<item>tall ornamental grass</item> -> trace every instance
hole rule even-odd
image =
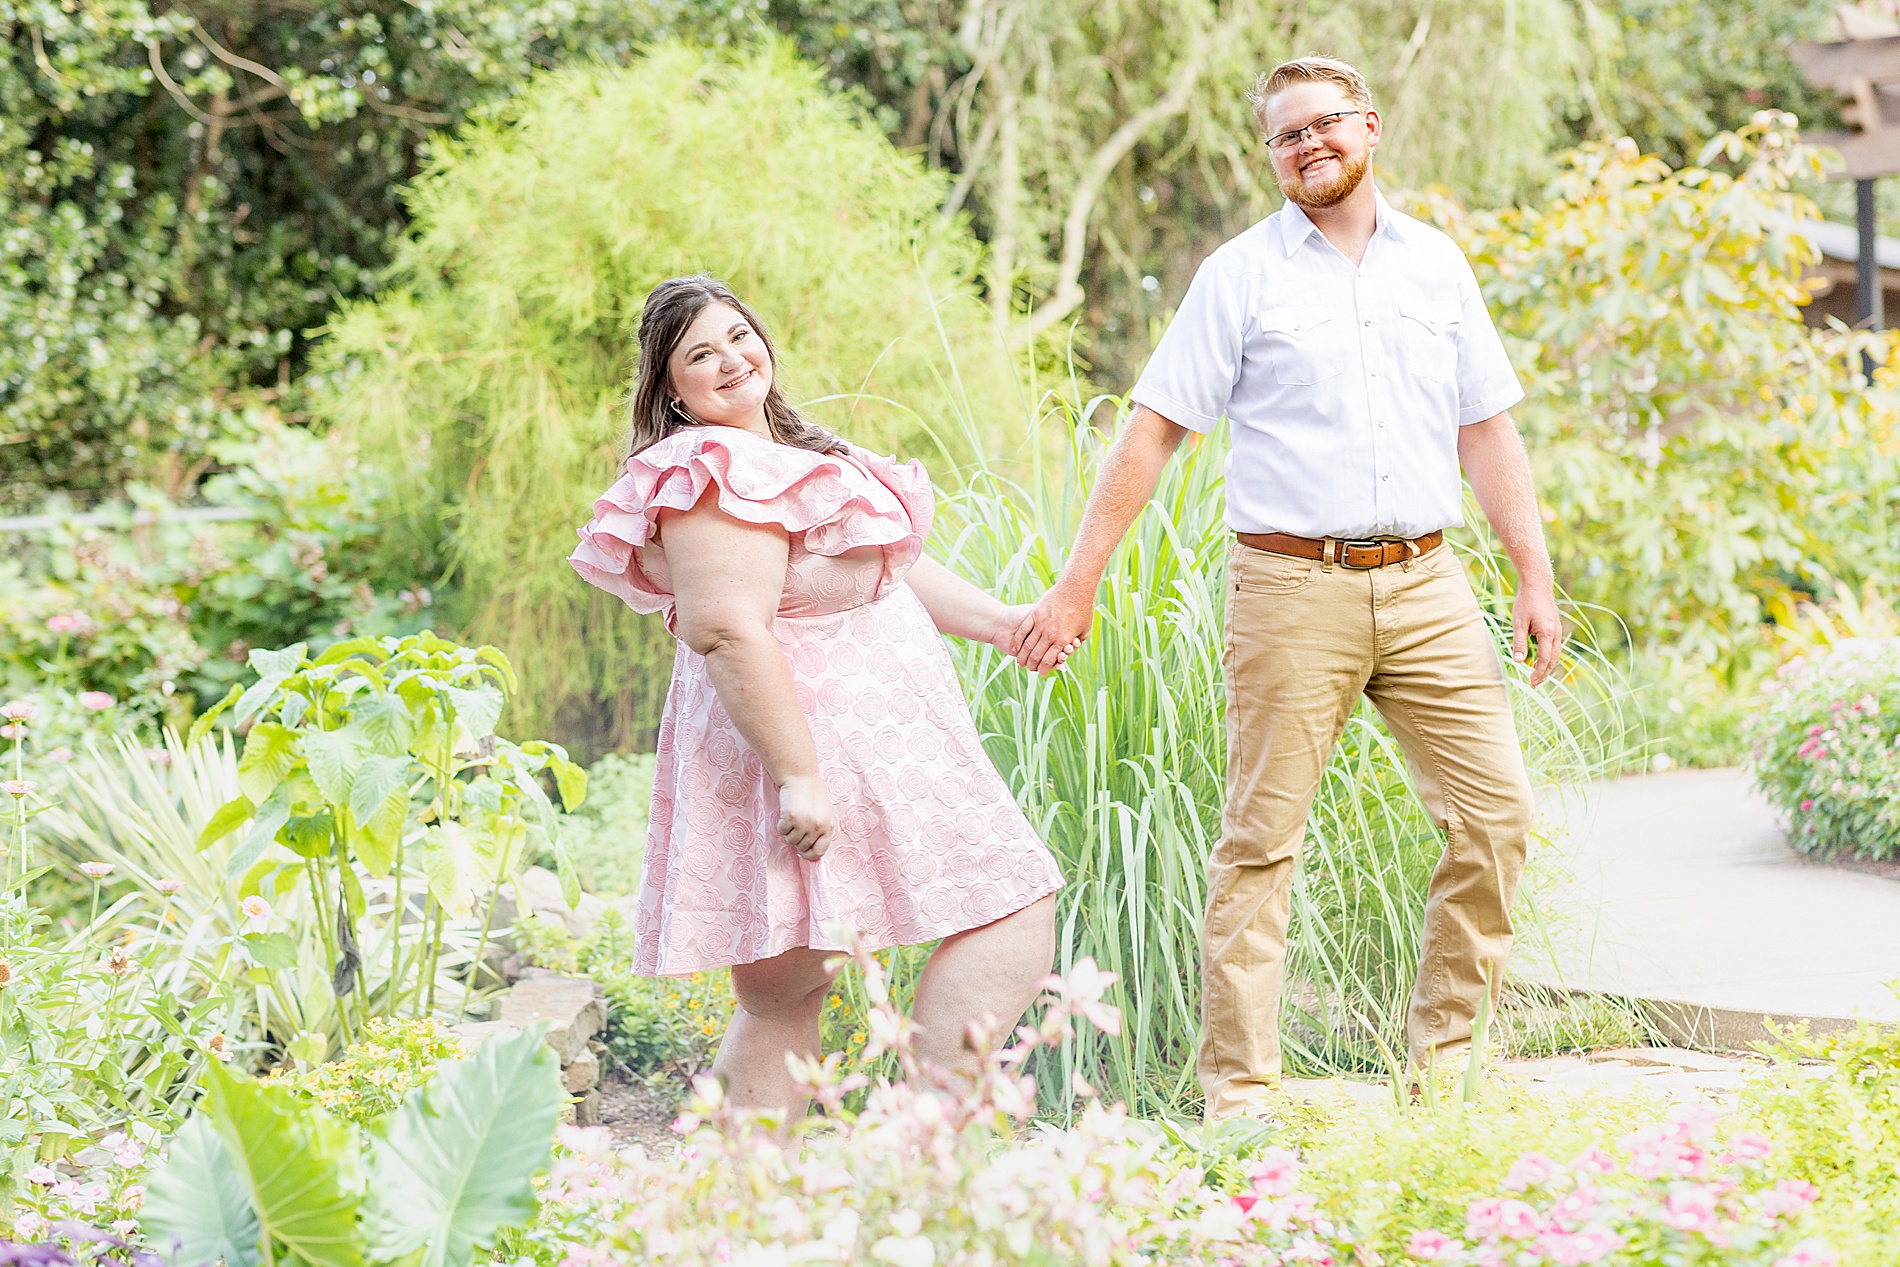
[[[1231,537],[1223,522],[1222,444],[1209,439],[1183,448],[1103,580],[1094,631],[1063,672],[1037,679],[988,646],[959,642],[953,650],[987,748],[1070,879],[1061,899],[1062,969],[1088,957],[1122,978],[1123,1031],[1082,1037],[1042,1074],[1053,1093],[1075,1072],[1140,1113],[1177,1113],[1197,1099],[1193,1068],[1200,1030],[1199,945],[1206,858],[1218,840],[1226,760],[1221,662],[1225,555]],[[1380,1043],[1401,1051],[1407,999],[1416,970],[1425,891],[1443,842],[1412,790],[1401,753],[1369,705],[1361,704],[1334,752],[1313,811],[1294,906],[1284,1024],[1290,1073],[1384,1072]],[[1032,601],[1054,580],[1071,542],[1102,451],[1101,434],[1077,423],[1111,400],[1058,405],[1049,421],[1072,428],[1071,469],[1018,487],[990,469],[944,499],[933,541],[947,564],[1010,602]],[[1535,692],[1519,668],[1506,674],[1533,781],[1546,788],[1589,777],[1601,765],[1617,731],[1604,669],[1587,647],[1574,648],[1563,675]],[[1501,647],[1509,641],[1509,592],[1501,561],[1477,532],[1465,532],[1458,547]],[[1520,934],[1535,937],[1539,918],[1528,898],[1520,904]]]

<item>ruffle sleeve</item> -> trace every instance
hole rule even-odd
[[[920,462],[901,463],[854,447],[850,459],[780,445],[735,428],[703,425],[682,431],[629,458],[619,479],[593,504],[594,518],[579,530],[580,544],[568,560],[581,577],[644,613],[665,611],[674,597],[641,566],[639,550],[653,539],[662,510],[685,510],[698,503],[709,487],[716,488],[719,508],[736,519],[755,524],[776,524],[800,539],[809,553],[834,557],[861,546],[882,547],[888,588],[920,557],[935,505],[928,476]]]

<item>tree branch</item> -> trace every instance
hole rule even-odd
[[[1227,40],[1233,22],[1232,18],[1209,33],[1198,34],[1188,54],[1178,66],[1164,95],[1125,121],[1097,148],[1070,198],[1069,211],[1064,220],[1063,243],[1056,283],[1050,298],[1031,313],[1022,338],[1031,340],[1076,309],[1086,297],[1079,281],[1086,250],[1090,217],[1102,189],[1115,167],[1153,127],[1187,110],[1211,48]]]

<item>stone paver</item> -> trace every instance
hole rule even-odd
[[[1556,857],[1542,860],[1559,878],[1544,900],[1556,919],[1547,945],[1521,944],[1513,966],[1520,975],[1563,988],[1635,997],[1656,1002],[1666,1024],[1698,1047],[1741,1047],[1762,1037],[1761,1017],[1811,1018],[1819,1030],[1843,1025],[1859,1015],[1900,1022],[1900,1000],[1886,984],[1900,978],[1900,880],[1816,865],[1787,848],[1772,810],[1739,769],[1709,769],[1636,776],[1599,783],[1551,809],[1562,825]]]

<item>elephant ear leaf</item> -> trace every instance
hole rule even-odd
[[[259,1267],[261,1226],[244,1184],[208,1116],[200,1112],[191,1117],[172,1140],[166,1162],[150,1179],[141,1217],[145,1233],[164,1261],[182,1267],[200,1267],[221,1262],[227,1267]]]
[[[291,1090],[239,1077],[215,1062],[207,1070],[206,1107],[234,1171],[257,1217],[261,1238],[268,1237],[292,1253],[305,1267],[364,1267],[357,1225],[360,1185],[355,1132],[313,1106],[300,1102]]]
[[[372,1126],[365,1231],[369,1252],[376,1261],[414,1258],[415,1267],[468,1267],[477,1248],[490,1248],[499,1230],[532,1220],[536,1207],[531,1177],[549,1158],[552,1139],[567,1098],[560,1082],[557,1061],[537,1026],[522,1033],[488,1040],[468,1059],[441,1063],[433,1079],[410,1092],[399,1110]]]

